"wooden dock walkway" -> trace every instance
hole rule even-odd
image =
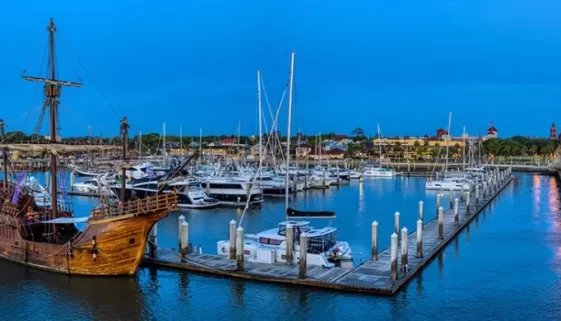
[[[422,235],[423,258],[417,258],[417,231],[410,232],[407,239],[408,257],[408,270],[405,274],[401,262],[401,247],[398,247],[398,275],[394,281],[391,277],[391,254],[389,248],[379,253],[377,260],[368,260],[352,269],[334,268],[325,268],[318,266],[308,266],[306,272],[306,278],[300,278],[298,264],[291,265],[244,262],[244,271],[237,271],[236,266],[236,260],[232,260],[225,256],[206,254],[189,254],[185,262],[181,262],[181,254],[176,251],[165,249],[158,249],[158,258],[145,257],[144,264],[151,266],[172,268],[207,273],[220,276],[224,276],[279,283],[290,284],[390,296],[395,294],[448,244],[472,220],[513,180],[510,176],[499,184],[495,192],[483,199],[480,194],[480,199],[477,205],[473,193],[470,198],[470,215],[466,215],[466,207],[465,202],[459,204],[459,225],[455,224],[453,208],[446,210],[444,214],[443,233],[443,240],[438,240],[438,222],[437,218],[424,223]]]

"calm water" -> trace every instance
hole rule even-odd
[[[561,207],[559,184],[553,177],[519,174],[510,186],[452,243],[395,297],[387,298],[236,280],[190,273],[142,268],[134,278],[101,278],[71,277],[35,270],[0,260],[0,299],[1,319],[54,320],[185,320],[213,319],[254,320],[347,320],[351,319],[386,320],[431,320],[438,316],[438,320],[561,320]],[[400,211],[403,225],[414,229],[419,199],[425,201],[425,216],[434,217],[434,193],[424,192],[424,180],[419,178],[366,180],[362,185],[354,181],[350,186],[298,195],[294,198],[298,208],[336,210],[337,218],[330,223],[338,227],[338,238],[350,241],[358,260],[369,255],[370,223],[376,219],[380,224],[381,248],[388,247],[394,211]],[[205,253],[216,253],[216,241],[227,237],[229,220],[241,218],[237,210],[183,211],[190,225],[190,236],[193,243],[202,246]],[[268,201],[262,209],[246,213],[243,224],[248,233],[272,227],[283,218],[284,201]],[[159,244],[164,247],[177,247],[177,212],[159,224]],[[95,204],[95,199],[73,198],[77,215],[87,215],[86,209]],[[316,221],[314,226],[329,225],[330,221]]]

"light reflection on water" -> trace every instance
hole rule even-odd
[[[219,318],[238,320],[302,320],[306,319],[425,320],[518,320],[561,320],[561,246],[559,186],[557,180],[547,177],[521,173],[510,186],[441,253],[395,297],[387,298],[236,280],[182,272],[141,268],[135,278],[99,278],[71,277],[39,271],[0,261],[0,291],[5,294],[0,301],[4,318],[75,320],[155,320]],[[348,240],[356,253],[363,253],[365,259],[370,250],[370,227],[373,220],[379,221],[381,249],[387,247],[393,224],[393,213],[400,210],[402,224],[413,230],[417,216],[418,200],[424,200],[427,220],[435,216],[434,193],[424,193],[424,178],[398,178],[393,180],[367,180],[361,185],[353,181],[349,187],[333,188],[326,192],[314,191],[297,195],[293,200],[298,208],[335,210],[338,216],[331,223],[338,228],[338,238]],[[190,223],[190,235],[193,243],[202,245],[205,252],[215,253],[216,241],[227,236],[229,219],[239,220],[239,213],[233,209],[181,212]],[[260,209],[247,213],[243,225],[249,233],[273,227],[284,218],[284,201],[269,201]],[[181,213],[175,212],[159,224],[160,246],[177,248],[177,218]],[[83,216],[97,201],[92,199],[74,198],[75,209]],[[314,226],[330,223],[315,220]]]

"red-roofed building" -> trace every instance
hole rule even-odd
[[[498,138],[498,131],[495,126],[493,126],[492,122],[489,122],[489,126],[487,131],[487,135],[486,138]]]
[[[237,143],[237,139],[235,138],[226,138],[221,140],[218,142],[222,145],[233,145]]]

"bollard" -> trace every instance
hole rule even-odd
[[[418,220],[417,223],[417,247],[417,258],[421,258],[423,257],[422,244],[422,236],[423,226],[423,222],[422,220]]]
[[[401,255],[402,269],[404,274],[408,273],[407,272],[408,264],[408,250],[407,246],[408,238],[408,230],[405,226],[401,231]]]
[[[424,217],[423,208],[424,204],[423,201],[419,201],[419,220],[423,221],[423,215]]]
[[[181,262],[186,262],[186,258],[188,254],[188,244],[189,239],[188,232],[188,223],[184,221],[181,225]]]
[[[286,253],[286,262],[289,266],[293,264],[293,239],[294,241],[293,234],[293,228],[292,224],[287,224],[286,227],[285,239]]]
[[[236,222],[235,220],[231,220],[229,224],[229,259],[233,259],[232,260],[236,258]]]
[[[466,193],[466,215],[469,215],[470,213],[470,193],[468,190]]]
[[[454,217],[455,225],[458,226],[459,224],[459,200],[456,198],[454,201]]]
[[[299,239],[300,250],[299,269],[299,276],[302,280],[306,278],[307,268],[307,257],[308,239],[306,233],[301,233]]]
[[[465,187],[466,186],[462,185],[460,193],[460,201],[463,202],[464,202],[464,199]]]
[[[150,238],[149,254],[151,258],[157,258],[158,256],[157,235],[158,237],[158,225],[159,224],[155,223],[152,228]]]
[[[479,202],[479,185],[476,185],[475,190],[475,206],[476,204],[476,207]]]
[[[378,222],[376,221],[375,220],[372,224],[372,260],[378,260]]]
[[[185,222],[185,217],[182,215],[181,214],[178,218],[178,248],[180,253],[182,248],[181,243],[181,237],[182,223]]]
[[[449,207],[451,209],[453,208],[454,202],[453,204],[454,198],[454,192],[453,188],[450,188],[450,192]]]
[[[439,207],[438,212],[438,238],[439,240],[443,240],[444,235],[443,234],[444,214],[444,209],[441,207]]]
[[[398,212],[397,211],[394,215],[394,233],[398,234],[400,229],[400,213]]]
[[[441,205],[441,194],[439,193],[437,194],[436,203],[436,213],[438,216],[438,209]]]
[[[397,266],[397,255],[398,239],[398,235],[394,232],[391,236],[391,258],[390,256],[391,262],[391,279],[395,281],[396,280],[398,275]]]
[[[237,228],[236,243],[236,267],[238,271],[243,271],[244,269],[244,230],[241,226]]]
[[[74,172],[71,172],[70,175],[70,191],[73,191],[74,189],[74,180],[75,182]],[[99,182],[98,183],[99,185]]]

